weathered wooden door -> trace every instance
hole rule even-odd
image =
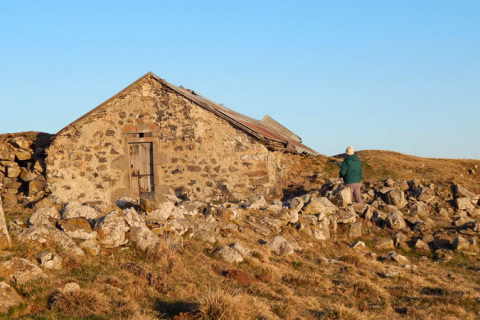
[[[144,192],[149,192],[153,191],[153,146],[151,142],[144,142],[140,143],[129,143],[130,163],[130,173],[131,177],[130,181],[131,195],[137,197]]]

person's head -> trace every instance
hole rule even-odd
[[[354,150],[353,147],[349,146],[350,147],[347,147],[346,151],[346,155],[352,155],[354,154]]]

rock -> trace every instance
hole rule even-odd
[[[470,248],[472,244],[471,243],[471,242],[463,237],[459,236],[456,236],[452,242],[452,246],[453,250],[461,252],[469,251]]]
[[[108,248],[114,248],[125,244],[129,241],[126,237],[126,233],[130,229],[127,224],[123,213],[116,211],[114,211],[99,218],[96,222],[93,230],[97,232],[97,238],[100,244]]]
[[[61,287],[59,289],[60,292],[65,293],[73,292],[78,291],[81,289],[79,285],[77,283],[73,282],[69,282],[67,283]]]
[[[26,168],[22,167],[21,169],[20,167],[20,172],[19,177],[22,181],[27,182],[29,182],[37,178],[37,174],[34,173],[30,171]]]
[[[436,195],[434,190],[430,188],[426,187],[418,187],[413,190],[413,194],[417,199],[418,200],[427,203],[429,203],[435,199]]]
[[[478,201],[479,200],[479,196],[476,194],[468,190],[460,185],[457,184],[453,186],[453,191],[456,199],[457,198],[467,198],[474,202]]]
[[[456,198],[455,201],[456,207],[461,210],[470,210],[475,208],[475,207],[472,203],[472,201],[468,198]]]
[[[409,239],[408,238],[405,234],[401,232],[397,232],[393,237],[393,243],[395,247],[400,248],[404,248],[407,246],[406,243]]]
[[[388,214],[385,220],[386,226],[394,230],[402,229],[406,227],[406,224],[402,214],[401,211],[396,210],[389,213]]]
[[[30,150],[16,149],[14,150],[15,156],[16,156],[18,160],[23,161],[31,159],[32,157],[33,152]]]
[[[167,201],[159,205],[155,210],[151,210],[150,212],[146,211],[146,217],[147,221],[152,222],[160,222],[160,223],[168,219],[172,214],[172,213],[175,209],[175,204],[171,202]]]
[[[338,223],[347,224],[351,224],[356,222],[357,216],[356,212],[352,206],[347,206],[349,207],[345,207],[339,208],[335,215],[337,224]]]
[[[296,197],[291,200],[290,201],[289,205],[290,209],[295,210],[298,212],[300,212],[302,209],[304,205],[304,202],[302,198],[300,197]]]
[[[284,215],[282,216],[282,220],[285,221],[285,224],[294,224],[298,222],[299,220],[299,212],[294,209],[288,209],[284,211]]]
[[[334,201],[338,207],[343,207],[347,206],[352,203],[352,196],[350,188],[347,186],[345,186],[333,192]]]
[[[290,244],[284,237],[280,236],[276,236],[266,243],[267,246],[269,246],[271,251],[275,254],[279,256],[293,254],[294,250]]]
[[[11,240],[8,229],[6,223],[4,214],[2,198],[0,196],[0,249],[7,248],[11,246]]]
[[[378,250],[389,250],[394,248],[393,240],[389,239],[391,240],[380,240],[375,244],[375,248]]]
[[[49,247],[54,247],[59,248],[60,252],[64,255],[68,257],[76,258],[80,258],[84,257],[84,252],[78,247],[74,241],[63,232],[50,225],[37,225],[21,230],[16,237],[17,240],[21,242],[27,242],[35,243]]]
[[[101,251],[101,247],[96,238],[91,239],[81,242],[79,246],[91,255],[93,256],[97,256],[100,252]]]
[[[23,301],[22,297],[7,283],[3,281],[1,282],[0,283],[0,313],[6,313],[8,312],[10,308],[20,305]]]
[[[258,197],[248,204],[246,207],[249,210],[254,211],[266,208],[268,205],[268,204],[264,198],[262,197],[264,196],[258,196]]]
[[[349,230],[349,238],[352,239],[358,238],[362,236],[363,234],[363,223],[361,222],[358,222],[351,224]]]
[[[251,250],[240,243],[237,242],[237,243],[232,244],[230,247],[238,252],[244,257],[250,255]]]
[[[404,265],[409,263],[409,261],[406,257],[395,252],[389,252],[386,257],[386,259],[391,260]]]
[[[55,207],[51,207],[47,208],[41,208],[37,209],[27,221],[28,226],[41,224],[52,225],[52,226],[56,224],[56,222],[60,220],[60,215],[58,211],[57,211]]]
[[[29,195],[34,195],[39,193],[43,191],[47,182],[40,180],[33,180],[28,183],[28,189]]]
[[[430,249],[427,243],[420,239],[418,239],[414,242],[413,246],[415,249],[423,252],[427,252],[431,250]]]
[[[60,270],[62,267],[62,260],[59,256],[55,255],[48,251],[40,252],[37,256],[37,260],[41,266],[45,268],[50,269]]]
[[[265,211],[273,213],[278,213],[282,212],[283,208],[283,204],[281,200],[275,199],[272,204],[268,205],[269,206],[265,208]]]
[[[3,194],[1,196],[3,204],[3,209],[9,209],[13,208],[17,205],[18,201],[16,196],[12,194]]]
[[[334,212],[338,209],[337,208],[328,198],[324,197],[316,198],[318,197],[312,197],[309,203],[304,206],[302,210],[303,215],[304,214],[329,214]]]
[[[60,213],[62,219],[82,217],[93,220],[97,218],[98,218],[99,214],[95,209],[88,206],[83,205],[77,202],[70,202],[65,205],[65,206]]]
[[[148,249],[153,250],[158,244],[158,238],[147,226],[144,219],[136,212],[134,208],[124,209],[125,219],[130,228],[128,232],[128,237],[135,243],[137,247],[144,251]]]
[[[70,218],[64,219],[58,222],[58,228],[66,233],[70,238],[87,240],[88,239],[97,238],[97,232],[93,231],[91,226],[88,220],[84,217],[77,217],[75,218]]]
[[[232,263],[239,263],[243,261],[243,259],[240,253],[232,248],[227,246],[222,246],[215,249],[212,254],[219,257],[227,262]]]
[[[387,216],[384,212],[377,210],[375,211],[374,212],[372,218],[372,222],[379,227],[382,228],[384,227]]]
[[[429,213],[429,208],[427,204],[425,202],[421,201],[417,201],[417,202],[412,205],[411,204],[410,210],[414,213],[418,214],[419,215],[428,215]]]
[[[17,284],[22,284],[34,280],[41,278],[46,278],[46,274],[38,267],[34,264],[28,260],[21,258],[17,257],[13,257],[12,259],[0,263],[0,277],[8,277],[13,279]]]
[[[20,136],[18,137],[12,138],[9,142],[9,144],[13,146],[14,148],[19,149],[27,150],[31,149],[32,141],[29,139],[25,137]]]
[[[10,162],[6,167],[6,172],[5,170],[6,176],[7,177],[12,178],[16,178],[20,175],[21,169],[17,163],[15,162]]]
[[[385,202],[388,204],[396,206],[399,210],[407,205],[407,201],[406,201],[404,192],[400,190],[395,189],[388,192],[385,197]]]

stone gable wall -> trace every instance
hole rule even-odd
[[[280,197],[282,190],[282,178],[287,161],[281,153],[271,151],[242,131],[236,129],[227,122],[151,79],[144,79],[96,110],[96,114],[87,116],[56,138],[47,151],[46,162],[48,187],[57,203],[72,201],[114,203],[120,196],[130,196],[128,142],[153,142],[154,189],[157,194],[173,194],[184,199],[195,199],[214,202],[219,201],[236,201],[262,195],[267,198]]]

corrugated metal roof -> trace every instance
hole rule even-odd
[[[58,135],[62,134],[68,127],[75,127],[74,124],[89,116],[98,112],[100,108],[110,101],[115,98],[130,87],[142,80],[149,77],[154,79],[195,103],[221,117],[229,122],[236,127],[256,137],[263,143],[272,149],[302,154],[303,153],[317,155],[316,151],[304,145],[297,140],[260,121],[236,112],[201,95],[192,90],[176,86],[160,78],[153,73],[149,72],[116,95],[106,101],[69,125],[63,129],[59,131]]]

